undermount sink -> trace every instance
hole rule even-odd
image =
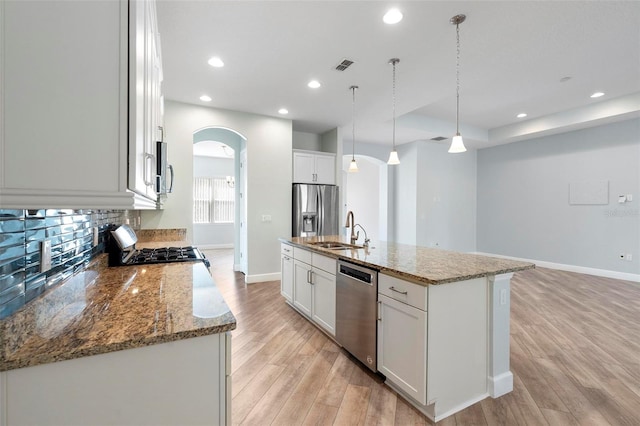
[[[338,242],[324,241],[320,242],[313,242],[308,244],[332,250],[353,249],[357,249],[364,248],[364,246]]]

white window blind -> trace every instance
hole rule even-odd
[[[194,203],[194,215],[193,219],[194,223],[234,223],[235,201],[235,190],[227,182],[226,178],[194,177],[193,193]]]

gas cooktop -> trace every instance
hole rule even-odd
[[[127,265],[160,263],[194,261],[206,261],[206,259],[199,249],[189,246],[185,247],[148,248],[137,249],[132,256],[126,262]]]
[[[135,245],[137,241],[137,237],[134,230],[127,225],[122,225],[111,231],[108,242],[109,262],[109,266],[121,266],[179,262],[200,261],[204,263],[206,267],[210,267],[210,263],[198,248],[190,246],[180,247],[144,248],[140,249],[136,249]]]
[[[210,267],[210,262],[198,248],[190,246],[185,247],[144,248],[125,252],[119,251],[111,252],[109,258],[109,266],[126,266],[164,263],[201,261],[208,267]]]

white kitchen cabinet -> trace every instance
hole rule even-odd
[[[294,272],[294,263],[291,252],[292,252],[292,248],[288,245],[282,244],[281,255],[281,294],[287,301],[292,302],[293,300]]]
[[[336,308],[336,276],[313,266],[311,278],[313,283],[312,314],[312,319],[330,334],[335,336]]]
[[[487,360],[488,324],[489,315],[486,303],[477,303],[487,300],[489,283],[486,278],[481,278],[444,284],[423,286],[380,273],[378,277],[378,296],[379,312],[378,335],[378,370],[386,376],[386,383],[408,399],[417,408],[433,420],[437,421],[488,396],[487,386],[488,380]]]
[[[231,338],[229,333],[221,333],[102,354],[12,370],[0,373],[0,425],[106,425],[211,424],[223,425],[231,423],[230,401],[231,397]]]
[[[426,404],[427,350],[427,313],[414,307],[390,298],[379,293],[378,308],[378,349],[377,354],[378,370],[403,391],[421,404]]]
[[[335,166],[336,156],[332,154],[310,151],[293,151],[293,183],[323,184],[335,185]]]
[[[294,262],[294,278],[293,301],[294,306],[307,316],[312,317],[312,295],[313,293],[311,281],[311,266],[303,262],[296,259]]]
[[[135,72],[130,73],[129,85],[136,88],[129,98],[129,106],[131,121],[136,124],[129,129],[129,162],[128,177],[129,189],[133,191],[138,195],[156,201],[156,186],[157,160],[156,145],[157,141],[162,141],[164,131],[162,125],[162,70],[159,33],[157,27],[156,7],[154,1],[137,1],[129,3],[129,38],[130,42],[129,59],[130,63],[135,64]]]
[[[335,336],[336,308],[336,260],[332,258],[307,250],[282,244],[281,248],[282,270],[281,291],[283,295],[298,310],[313,321],[331,335]],[[285,258],[290,256],[285,250],[293,249],[293,260],[292,299],[288,298],[286,292],[288,273],[285,269],[289,267]]]
[[[132,119],[131,134],[139,131],[138,115],[152,114],[149,99],[151,93],[138,85],[138,79],[146,79],[155,72],[161,79],[161,71],[142,68],[136,61],[129,62],[129,3],[125,1],[101,2],[64,1],[32,2],[0,2],[0,100],[3,106],[0,115],[3,130],[0,135],[0,208],[155,208],[155,192],[135,193],[129,190],[128,172],[129,128],[129,112]],[[139,20],[133,19],[136,37],[131,38],[131,52],[147,47],[137,39]],[[132,2],[132,8],[153,9],[153,0]],[[147,153],[153,154],[154,144],[147,144]],[[147,179],[156,172],[152,169],[147,170]],[[139,149],[132,140],[132,152]],[[155,45],[155,53],[159,57],[159,45]],[[145,35],[146,28],[141,28],[141,36]],[[150,168],[152,158],[146,156]]]

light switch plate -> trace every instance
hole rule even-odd
[[[40,272],[45,272],[51,269],[51,240],[45,240],[40,242]]]

